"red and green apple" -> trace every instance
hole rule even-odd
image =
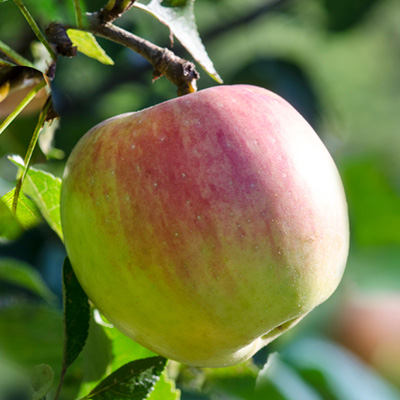
[[[212,367],[233,365],[249,358],[259,349],[283,333],[331,295],[340,282],[347,258],[349,237],[347,206],[341,180],[331,156],[313,129],[291,105],[276,94],[261,88],[244,85],[214,87],[174,99],[141,111],[121,115],[102,122],[84,135],[73,151],[66,166],[61,195],[61,214],[67,252],[79,281],[93,303],[118,329],[139,343],[164,356],[190,365]]]

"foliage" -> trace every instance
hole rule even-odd
[[[391,382],[336,341],[335,322],[348,298],[363,293],[389,292],[399,295],[400,236],[398,227],[400,219],[399,102],[398,46],[400,6],[396,0],[364,1],[305,0],[301,2],[278,2],[226,0],[212,1],[139,1],[115,23],[164,47],[170,46],[172,34],[178,39],[172,48],[178,56],[191,57],[212,77],[202,76],[198,86],[207,87],[220,81],[215,65],[226,83],[252,83],[274,90],[294,104],[317,130],[333,154],[344,180],[352,225],[352,247],[344,283],[334,298],[314,312],[298,327],[245,364],[216,370],[192,368],[164,360],[123,336],[89,305],[66,262],[64,282],[66,292],[64,331],[61,301],[61,264],[55,267],[49,260],[56,254],[64,255],[59,210],[61,176],[66,159],[48,158],[55,145],[45,154],[35,147],[28,164],[14,154],[25,155],[44,100],[35,92],[24,102],[32,84],[46,86],[45,99],[50,93],[61,122],[55,133],[57,147],[67,154],[83,133],[97,122],[113,115],[150,106],[174,96],[175,89],[168,80],[159,80],[151,87],[151,65],[129,49],[79,29],[73,1],[27,0],[22,3],[30,11],[32,20],[22,14],[17,2],[0,0],[0,117],[3,121],[17,108],[0,137],[0,381],[0,399],[54,399],[59,382],[63,381],[59,399],[116,399],[115,391],[124,391],[126,398],[158,400],[197,399],[229,399],[386,400],[399,399],[400,375],[391,375]],[[73,28],[65,32],[79,52],[91,57],[55,58],[52,50],[60,45],[48,41],[45,31],[49,23],[56,21]],[[15,212],[13,208],[17,178],[26,173]],[[98,11],[105,4],[90,0],[80,6],[83,10]],[[47,126],[39,125],[40,136],[44,134]],[[68,311],[68,302],[79,306]],[[391,360],[398,372],[398,360]]]

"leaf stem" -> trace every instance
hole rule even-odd
[[[58,57],[47,40],[41,31],[36,22],[22,1],[23,0],[14,0],[14,2],[20,10],[22,13],[38,39],[46,48],[54,60]]]
[[[0,136],[3,132],[20,113],[32,100],[38,92],[46,86],[46,82],[44,79],[36,85],[25,97],[6,119],[0,124]]]
[[[74,0],[74,5],[76,20],[77,26],[79,29],[83,29],[83,22],[82,11],[81,7],[80,0]]]
[[[13,212],[15,215],[17,207],[19,194],[20,192],[29,167],[33,152],[36,146],[40,132],[44,124],[49,110],[52,103],[51,96],[49,96],[40,114],[34,131],[30,142],[24,159],[24,163],[25,167],[22,176],[19,178],[15,189],[12,207]]]
[[[2,51],[8,58],[14,62],[19,65],[35,68],[33,64],[28,60],[19,54],[10,47],[5,43],[0,40],[0,51]]]

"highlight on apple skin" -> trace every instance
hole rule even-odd
[[[221,367],[240,363],[287,330],[332,294],[340,282],[347,260],[349,237],[347,205],[340,177],[331,156],[313,129],[289,103],[274,93],[254,86],[236,85],[214,87],[177,98],[138,112],[124,114],[104,121],[91,130],[78,142],[67,163],[61,194],[61,216],[67,252],[79,281],[93,303],[108,320],[129,337],[160,355],[191,365],[206,367]]]

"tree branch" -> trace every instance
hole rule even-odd
[[[178,95],[188,94],[197,91],[196,81],[199,79],[199,75],[195,68],[194,64],[177,56],[167,48],[162,48],[152,43],[129,32],[110,23],[103,23],[100,17],[101,12],[99,13],[88,14],[88,30],[95,35],[108,39],[133,50],[142,56],[152,64],[154,69],[153,76],[155,80],[163,75],[178,87]]]
[[[104,23],[112,22],[119,17],[125,12],[129,10],[132,7],[136,0],[108,0],[108,3],[100,10],[98,14],[98,18],[101,24],[106,24]]]

